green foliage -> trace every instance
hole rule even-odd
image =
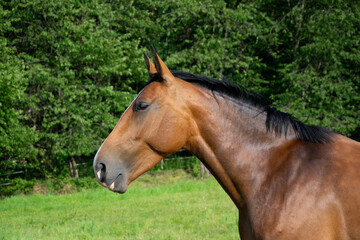
[[[29,180],[25,180],[21,178],[16,178],[11,181],[12,184],[8,186],[0,186],[0,197],[3,198],[13,195],[20,195],[39,194],[37,193],[46,194],[59,194],[72,193],[82,191],[85,189],[91,189],[101,187],[97,181],[94,177],[88,177],[74,178],[61,176],[59,177],[51,177],[45,180],[39,180],[35,179]],[[10,179],[6,180],[10,183]]]
[[[68,174],[68,163],[71,159],[90,162],[101,143],[115,125],[123,111],[148,79],[142,53],[152,43],[171,69],[177,69],[221,79],[228,79],[257,91],[272,99],[275,106],[294,115],[305,122],[330,128],[356,139],[360,139],[360,28],[360,6],[357,1],[312,1],[300,0],[290,1],[258,0],[254,1],[194,0],[175,1],[145,0],[115,0],[111,1],[97,0],[84,1],[74,0],[44,1],[38,0],[14,0],[0,2],[0,174],[18,170],[26,170],[26,179],[49,177]]]
[[[33,189],[36,184],[36,179],[29,180],[25,180],[21,178],[17,178],[13,180],[12,181],[12,185],[8,186],[0,186],[0,197],[2,198],[13,195],[28,194],[29,194],[33,193]]]
[[[24,66],[23,62],[18,57],[14,55],[14,49],[7,46],[7,40],[1,37],[0,38],[0,87],[1,91],[0,98],[0,158],[0,174],[9,170],[21,167],[27,164],[29,159],[35,159],[38,152],[33,145],[37,139],[37,133],[29,126],[24,123],[27,121],[26,107],[25,106],[27,98],[25,91],[27,84],[25,77]]]
[[[34,144],[38,149],[38,158],[33,160],[29,159],[24,163],[28,166],[32,164],[33,170],[32,176],[45,176],[49,170],[53,174],[62,174],[70,158],[75,157],[93,155],[102,141],[113,127],[124,109],[134,97],[134,91],[132,87],[146,80],[145,69],[140,69],[140,60],[132,60],[142,53],[138,48],[138,41],[129,41],[129,35],[120,35],[112,29],[111,9],[109,4],[99,4],[96,0],[82,5],[77,1],[64,1],[54,2],[32,1],[24,2],[13,1],[4,6],[9,9],[9,17],[13,20],[12,27],[5,33],[8,37],[9,44],[15,47],[21,59],[22,67],[25,71],[17,79],[24,78],[22,84],[26,83],[26,104],[27,120],[24,127],[29,127],[36,132],[37,139]],[[14,78],[7,72],[3,72],[10,79]],[[7,169],[14,170],[19,167],[13,166]]]
[[[279,70],[286,91],[274,97],[277,105],[281,106],[287,111],[305,120],[309,123],[328,127],[349,136],[360,124],[359,116],[360,90],[360,36],[359,32],[360,20],[360,9],[355,1],[344,4],[344,2],[336,2],[306,3],[302,6],[296,5],[291,10],[289,18],[293,19],[289,24],[296,32],[291,41],[290,47],[287,51],[287,55],[291,57],[291,62],[286,63]]]
[[[267,55],[268,58],[272,58],[272,53],[268,50],[276,44],[271,34],[274,22],[263,14],[257,11],[253,4],[241,3],[230,9],[224,1],[214,1],[210,0],[197,2],[190,0],[186,1],[160,1],[156,21],[158,25],[162,26],[163,31],[159,33],[160,37],[157,48],[161,55],[166,56],[167,64],[174,68],[214,77],[215,78],[226,78],[249,87],[258,91],[263,91],[261,85],[266,84],[268,81],[262,73],[268,68],[262,61],[262,56]]]
[[[175,154],[169,158],[164,159],[162,164],[160,163],[155,166],[150,172],[154,172],[156,173],[163,170],[171,170],[182,169],[191,174],[195,177],[201,177],[200,166],[200,160],[198,159],[194,156],[182,156],[177,153],[178,154]]]

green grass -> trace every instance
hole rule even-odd
[[[236,208],[230,199],[213,178],[203,179],[194,179],[180,172],[172,172],[162,174],[146,175],[129,186],[128,192],[122,195],[113,193],[104,188],[90,189],[75,193],[62,195],[44,195],[38,194],[27,196],[16,196],[0,200],[0,239],[135,239],[152,239],[156,240],[167,239],[171,240],[176,239],[239,239],[237,225],[238,212]]]

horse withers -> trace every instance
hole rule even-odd
[[[258,94],[226,82],[178,71],[170,71],[152,48],[154,63],[145,55],[145,60],[150,76],[150,81],[134,100],[124,113],[115,127],[98,150],[94,160],[94,171],[100,184],[114,192],[125,193],[130,183],[143,173],[151,169],[162,159],[184,148],[196,155],[209,169],[239,209],[239,230],[241,239],[360,239],[360,143],[320,127],[306,125],[290,115],[279,111],[269,106]]]

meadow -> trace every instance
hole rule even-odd
[[[98,187],[67,194],[34,194],[26,196],[19,195],[0,200],[0,239],[145,239],[225,239],[239,239],[237,226],[238,216],[237,210],[233,203],[213,177],[200,179],[192,177],[181,171],[166,171],[159,174],[146,175],[133,182],[125,194],[116,194],[104,188]]]

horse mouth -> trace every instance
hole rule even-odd
[[[99,164],[99,166],[96,166],[97,170],[95,174],[98,182],[104,187],[114,192],[121,193],[125,193],[128,187],[128,180],[126,176],[129,176],[124,168],[113,168],[109,171],[110,170],[106,171],[106,168],[104,164]]]
[[[124,175],[121,173],[119,173],[117,177],[116,177],[112,183],[107,186],[109,190],[110,190],[117,193],[121,193],[121,194],[126,192],[128,187],[124,178]]]

